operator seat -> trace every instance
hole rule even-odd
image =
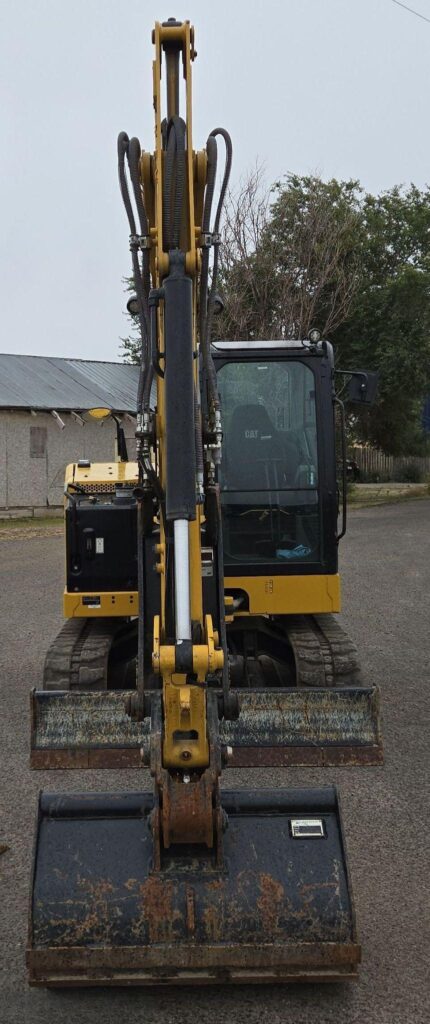
[[[265,407],[258,404],[247,404],[234,408],[224,440],[222,466],[223,488],[227,490],[250,491],[265,491],[293,486],[299,463],[299,454],[296,445],[282,436],[276,431]]]

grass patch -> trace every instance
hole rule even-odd
[[[380,505],[395,504],[411,500],[424,499],[428,499],[430,494],[430,490],[428,489],[410,487],[407,491],[396,493],[392,491],[372,494],[368,492],[362,495],[354,493],[348,497],[348,508],[357,508],[374,507]]]
[[[15,529],[20,529],[27,528],[36,529],[54,526],[62,527],[63,523],[63,516],[51,516],[47,515],[42,517],[2,518],[0,520],[0,530],[6,530],[11,531]]]

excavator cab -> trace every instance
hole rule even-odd
[[[317,434],[317,400],[319,409],[324,400],[321,378],[321,360],[306,344],[258,342],[214,346],[224,427],[223,457],[220,470],[225,576],[229,577],[265,574],[289,575],[304,564],[319,573],[336,566],[336,491],[332,467],[322,466],[323,486],[319,482],[319,458]],[[334,451],[333,439],[327,436],[333,429],[333,418],[330,403],[326,409],[325,440]],[[330,489],[333,501],[322,512],[322,493]],[[321,546],[324,535],[333,542],[324,553]]]
[[[141,345],[135,463],[73,464],[66,473],[67,581],[65,600],[71,622],[48,653],[44,689],[31,694],[31,763],[34,768],[150,768],[152,791],[41,794],[38,807],[27,958],[31,985],[60,986],[345,980],[356,976],[360,953],[337,789],[221,790],[222,772],[228,767],[379,763],[381,758],[377,689],[361,685],[356,649],[332,616],[339,608],[337,504],[334,373],[331,345],[324,342],[212,342],[221,216],[231,165],[231,140],[225,129],[213,129],[202,152],[193,151],[191,128],[191,65],[196,55],[191,24],[170,19],[154,29],[155,153],[142,152],[138,140],[119,134],[119,182],[128,220]],[[129,661],[131,652],[137,684],[112,680],[111,665]],[[219,139],[225,144],[225,166],[215,215],[212,221]],[[185,120],[179,114],[180,70],[185,80]],[[160,86],[163,71],[167,84],[164,109]]]

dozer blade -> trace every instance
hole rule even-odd
[[[224,867],[217,868],[210,852],[194,847],[175,847],[163,853],[160,872],[152,869],[152,839],[149,817],[153,801],[151,793],[40,795],[27,958],[31,983],[44,986],[278,982],[347,980],[355,977],[360,957],[338,799],[334,787],[320,789],[223,793],[222,804],[229,820],[223,837]]]
[[[220,721],[220,742],[234,748],[230,766],[285,766],[381,764],[383,757],[379,720],[379,688],[334,688],[251,689],[239,691],[240,717],[235,721]],[[142,764],[142,753],[149,742],[149,721],[135,723],[125,713],[125,702],[129,693],[122,691],[74,692],[32,691],[32,708],[31,767],[36,768],[91,768],[136,767]]]

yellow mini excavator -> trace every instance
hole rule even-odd
[[[335,394],[332,348],[315,333],[305,340],[213,342],[221,219],[233,151],[227,131],[215,128],[202,151],[193,151],[191,90],[194,32],[189,23],[171,19],[155,26],[153,75],[155,150],[152,155],[122,132],[118,138],[119,182],[129,224],[135,295],[130,302],[141,331],[141,361],[137,401],[136,462],[130,462],[118,427],[118,459],[106,465],[80,460],[66,471],[66,624],[47,653],[43,689],[31,694],[31,763],[34,768],[83,768],[150,767],[153,791],[40,794],[32,882],[28,959],[30,983],[44,986],[341,980],[355,977],[360,956],[337,789],[220,790],[222,768],[241,766],[378,764],[382,759],[377,687],[362,684],[355,647],[333,617],[339,609],[338,543],[346,527],[346,462],[342,404]],[[374,382],[361,371],[349,377],[351,397],[367,402]],[[340,421],[342,481],[337,491],[336,420]],[[219,193],[216,188],[219,140],[226,152]],[[166,100],[161,97],[162,70],[166,80]],[[338,532],[338,502],[344,515]]]

